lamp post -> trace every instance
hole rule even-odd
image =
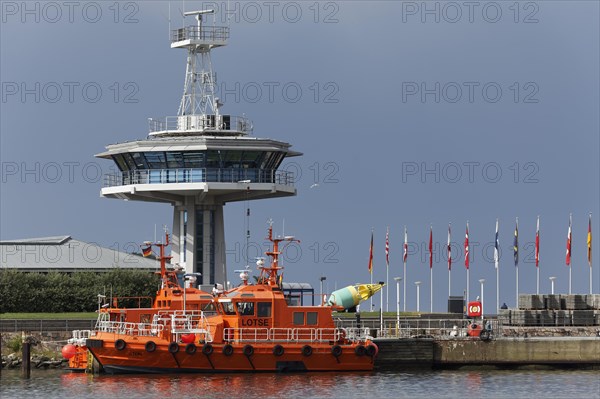
[[[398,330],[400,322],[400,282],[402,279],[402,277],[394,277],[395,282],[396,280],[397,292],[397,304],[396,310],[397,322],[396,329]]]
[[[416,281],[415,283],[416,287],[417,299],[417,304],[416,311],[419,312],[420,310],[420,287],[421,281]]]
[[[551,280],[551,294],[554,295],[554,286],[556,278],[555,276],[551,276],[552,277],[549,277],[550,282]]]
[[[326,276],[321,276],[320,279],[320,297],[321,305],[324,305],[323,290],[323,283],[326,279]]]
[[[480,287],[481,304],[482,312],[482,317],[483,319],[484,311],[484,285],[485,279],[479,279]]]

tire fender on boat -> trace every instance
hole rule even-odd
[[[152,341],[148,341],[145,345],[145,350],[148,352],[154,352],[156,349],[156,344]]]
[[[214,350],[213,346],[209,343],[205,343],[202,348],[202,352],[203,354],[208,356],[212,354]]]
[[[364,345],[358,345],[355,349],[355,354],[360,357],[365,355],[367,351]]]
[[[243,354],[247,357],[249,357],[253,355],[254,354],[254,350],[253,346],[248,344],[243,347]]]
[[[196,345],[193,343],[188,343],[185,348],[186,353],[190,355],[192,355],[196,353],[197,349]]]
[[[366,348],[366,354],[371,357],[373,357],[377,355],[378,353],[378,348],[374,343],[370,343]]]
[[[489,331],[485,330],[482,330],[480,333],[480,339],[483,341],[487,341],[491,339],[491,337]]]
[[[177,353],[179,350],[179,344],[175,342],[171,342],[168,346],[168,352],[172,353],[173,354]]]
[[[303,356],[308,357],[312,355],[313,349],[310,345],[304,345],[301,351]]]
[[[281,356],[283,355],[285,351],[283,346],[278,344],[273,347],[273,354],[276,356]]]
[[[126,346],[126,342],[122,339],[117,339],[114,344],[115,348],[120,351],[122,351]]]
[[[231,344],[227,344],[223,346],[222,353],[226,356],[231,356],[233,353],[234,349],[232,345]]]
[[[342,347],[339,345],[335,345],[331,348],[331,352],[333,356],[337,358],[338,357],[342,354]]]

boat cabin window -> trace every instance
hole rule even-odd
[[[271,317],[271,305],[273,305],[269,302],[258,302],[257,305],[257,316],[260,317]]]
[[[318,321],[317,314],[319,313],[315,312],[307,312],[306,317],[306,324],[309,325],[317,325],[317,319]]]
[[[296,325],[304,325],[304,313],[302,312],[294,312],[293,315],[293,324]]]
[[[207,303],[202,305],[202,309],[201,309],[204,313],[208,313],[212,314],[217,312],[216,311],[215,304],[211,302],[212,303]]]
[[[239,314],[243,316],[254,316],[254,302],[237,302],[238,315]]]
[[[229,315],[234,315],[236,314],[234,306],[235,305],[231,302],[223,302],[222,305],[224,314]]]

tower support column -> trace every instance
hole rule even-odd
[[[207,289],[217,283],[225,284],[227,280],[225,249],[224,221],[222,204],[195,204],[193,197],[186,197],[186,205],[175,205],[173,216],[172,264],[178,264],[185,268],[186,273],[201,273],[202,277],[199,280],[200,285]]]

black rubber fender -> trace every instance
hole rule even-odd
[[[148,341],[145,345],[145,350],[150,353],[155,351],[156,350],[156,346],[155,342],[151,341]]]
[[[248,357],[252,356],[254,353],[254,348],[252,345],[248,344],[243,347],[243,354]]]
[[[313,348],[309,345],[304,345],[301,350],[303,356],[307,357],[311,356],[313,352]]]
[[[178,353],[179,349],[179,344],[175,342],[171,342],[168,346],[168,352],[172,353],[173,354]]]
[[[226,356],[230,356],[233,354],[234,350],[233,346],[230,344],[226,344],[223,346],[222,353]]]
[[[343,351],[341,346],[339,345],[335,345],[331,348],[331,352],[333,356],[337,358],[337,357],[341,356],[341,355]]]
[[[278,344],[273,347],[273,354],[276,356],[281,356],[283,355],[285,351],[283,346]]]
[[[124,350],[126,346],[126,342],[122,339],[117,339],[114,344],[115,348],[116,349],[120,351]]]

